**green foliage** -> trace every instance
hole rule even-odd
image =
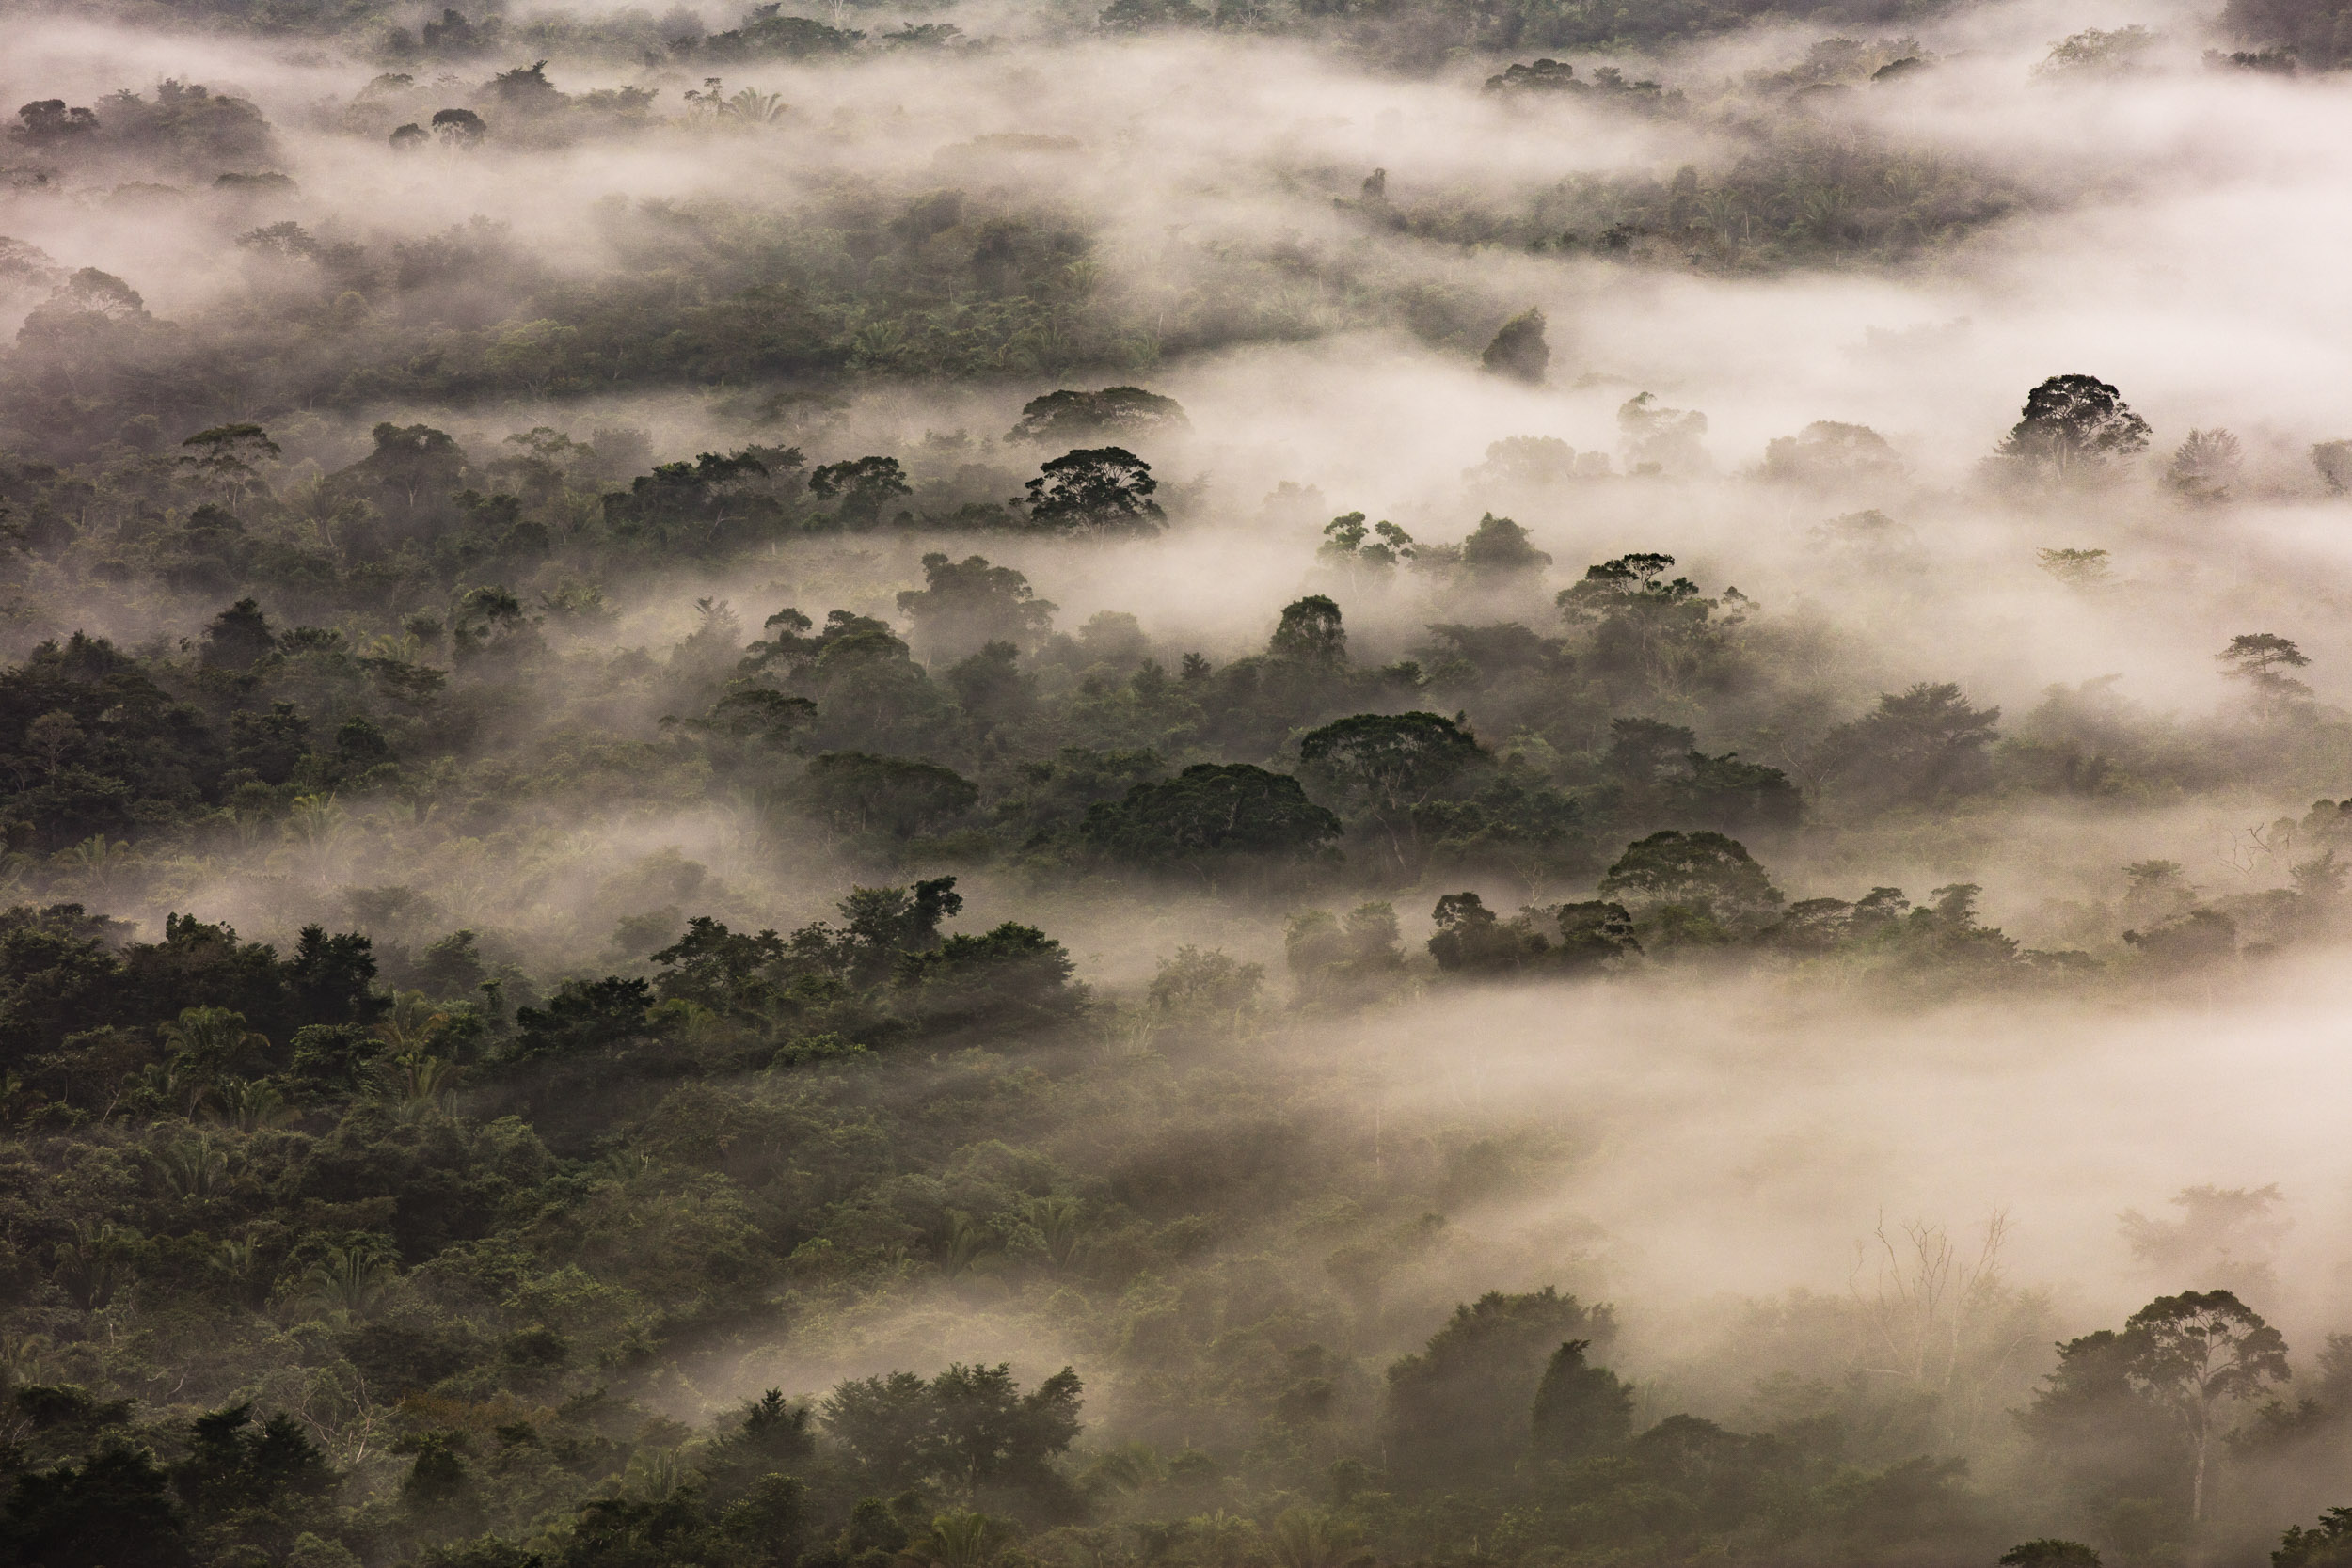
[[[1133,784],[1119,802],[1099,801],[1089,808],[1080,828],[1082,838],[1116,861],[1139,866],[1183,868],[1212,877],[1218,868],[1254,856],[1291,861],[1321,859],[1329,841],[1340,836],[1343,825],[1337,816],[1309,800],[1296,779],[1246,764],[1199,764],[1166,781]]]
[[[1482,364],[1487,372],[1534,386],[1541,386],[1551,354],[1545,336],[1546,323],[1541,310],[1531,309],[1504,323],[1482,354]],[[1525,69],[1514,66],[1513,71]]]
[[[1570,1336],[1579,1343],[1545,1408],[1547,1440],[1558,1420],[1609,1425],[1606,1416],[1579,1405],[1606,1406],[1613,1396],[1603,1393],[1586,1401],[1590,1380],[1577,1380],[1583,1349],[1607,1345],[1616,1330],[1608,1307],[1588,1307],[1549,1287],[1528,1294],[1487,1293],[1473,1304],[1461,1306],[1421,1353],[1399,1360],[1388,1370],[1383,1428],[1394,1465],[1424,1485],[1442,1484],[1504,1469],[1527,1448],[1538,1392]],[[1502,1412],[1531,1412],[1517,1424],[1497,1419]]]
[[[1034,646],[1050,629],[1057,605],[1035,598],[1025,576],[1010,568],[993,565],[977,554],[955,563],[946,554],[933,552],[921,558],[927,584],[923,590],[901,591],[896,599],[900,613],[914,622],[916,642],[935,654],[965,654],[992,642],[1008,642],[1019,650]]]
[[[2316,1527],[2290,1526],[2281,1538],[2280,1546],[2271,1554],[2272,1568],[2331,1568],[2352,1558],[2352,1509],[2338,1508],[2326,1510]]]
[[[1176,401],[1133,387],[1114,387],[1095,392],[1057,390],[1027,402],[1008,439],[1049,444],[1115,436],[1132,439],[1189,429],[1189,421]]]
[[[2084,374],[2053,375],[2031,390],[2019,421],[1997,450],[2002,456],[2043,470],[2063,483],[2094,476],[2146,449],[2150,426],[2124,404],[2115,387]]]
[[[1165,512],[1152,498],[1159,486],[1146,462],[1121,447],[1073,450],[1042,465],[1040,476],[1025,483],[1027,515],[1031,526],[1080,537],[1154,533],[1165,520]]]
[[[1618,1448],[1630,1433],[1633,1395],[1609,1370],[1586,1365],[1583,1354],[1592,1345],[1586,1338],[1565,1341],[1552,1355],[1535,1390],[1532,1411],[1532,1451],[1553,1459],[1570,1459],[1594,1451]]]
[[[1786,899],[1741,844],[1711,830],[1687,833],[1668,829],[1630,844],[1602,877],[1597,888],[1603,895],[1622,895],[1648,911],[1648,918],[1671,925],[1667,911],[1679,911],[1696,926],[1725,932],[1755,928],[1775,916]],[[1691,930],[1677,940],[1701,940]]]

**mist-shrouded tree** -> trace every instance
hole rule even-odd
[[[1037,679],[1021,668],[1021,649],[1010,641],[992,641],[948,668],[944,678],[967,718],[984,734],[1031,716],[1037,706]]]
[[[1156,533],[1165,520],[1165,512],[1152,498],[1159,486],[1147,462],[1121,447],[1073,450],[1042,465],[1039,477],[1026,482],[1025,501],[1031,525],[1067,534],[1089,536]]]
[[[1712,830],[1685,832],[1669,829],[1631,843],[1599,880],[1598,891],[1605,897],[1623,897],[1652,909],[1677,907],[1701,914],[1727,929],[1760,926],[1775,916],[1786,899],[1742,845]]]
[[[1679,785],[1677,807],[1693,822],[1734,832],[1761,829],[1795,828],[1804,815],[1804,799],[1799,789],[1781,769],[1741,760],[1736,752],[1712,756],[1695,749],[1685,755],[1689,778]]]
[[[1266,650],[1271,658],[1320,669],[1336,670],[1347,664],[1346,634],[1340,606],[1327,596],[1315,594],[1285,605]]]
[[[1389,1367],[1382,1425],[1391,1473],[1418,1486],[1453,1484],[1466,1478],[1504,1474],[1527,1447],[1536,1393],[1564,1341],[1574,1339],[1604,1350],[1615,1335],[1616,1323],[1609,1307],[1591,1307],[1549,1287],[1527,1294],[1487,1293],[1472,1304],[1461,1305],[1419,1354],[1405,1356]]]
[[[743,679],[767,671],[782,676],[782,689],[817,705],[808,738],[812,747],[902,755],[926,751],[939,738],[953,714],[946,697],[911,656],[908,646],[882,622],[838,610],[831,611],[821,631],[810,636],[808,619],[788,609],[771,618],[766,628],[776,635],[753,644],[742,665]]]
[[[1549,948],[1548,939],[1524,916],[1505,920],[1487,909],[1479,894],[1468,891],[1441,895],[1432,912],[1434,930],[1425,946],[1442,971],[1470,975],[1506,974],[1538,964]]]
[[[2310,454],[2314,467],[2331,494],[2340,495],[2352,491],[2352,441],[2333,440],[2313,444]]]
[[[2040,469],[2062,483],[2094,476],[2143,451],[2149,444],[2150,426],[2129,408],[2115,387],[2082,373],[2049,377],[2031,390],[2018,422],[1997,447],[1998,454]]]
[[[1547,322],[1540,309],[1532,308],[1503,324],[1482,354],[1482,364],[1486,372],[1534,386],[1542,386],[1551,354],[1547,339]]]
[[[1768,444],[1761,475],[1769,481],[1826,488],[1852,484],[1881,483],[1901,479],[1905,468],[1899,456],[1887,439],[1867,425],[1822,420],[1806,425],[1797,436],[1773,438]]]
[[[1460,546],[1460,565],[1474,578],[1494,580],[1537,572],[1551,563],[1552,556],[1531,546],[1529,531],[1511,519],[1487,513]]]
[[[1566,1460],[1615,1448],[1630,1434],[1633,1394],[1610,1370],[1586,1364],[1590,1339],[1569,1339],[1554,1352],[1535,1390],[1531,1413],[1532,1452],[1544,1457]]]
[[[830,752],[811,759],[806,771],[811,800],[829,816],[837,831],[852,833],[876,833],[901,838],[917,834],[970,811],[979,798],[977,787],[951,769],[931,762],[855,752]]]
[[[853,531],[866,531],[880,526],[889,506],[913,493],[898,459],[887,456],[867,456],[818,467],[809,473],[808,489],[818,498],[836,502],[833,516],[839,527]]]
[[[692,460],[662,464],[632,480],[629,490],[609,492],[601,499],[606,523],[614,535],[658,546],[682,546],[702,551],[739,546],[777,528],[784,511],[771,492],[773,483],[799,467],[803,457],[797,449],[754,448],[724,454],[705,451]]]
[[[2216,658],[2223,667],[2225,676],[2244,683],[2252,692],[2256,712],[2270,718],[2312,699],[2312,688],[2287,672],[2309,667],[2311,659],[2289,639],[2266,632],[2236,635]]]
[[[1842,788],[1868,798],[1922,804],[1984,788],[1990,781],[1986,752],[1997,736],[2000,708],[1975,708],[1954,683],[1919,683],[1898,694],[1883,694],[1873,712],[1830,730],[1820,744],[1820,769]]]
[[[1364,513],[1355,512],[1335,517],[1323,528],[1325,542],[1317,550],[1319,560],[1360,573],[1386,576],[1400,564],[1414,560],[1419,550],[1411,535],[1397,524],[1385,520],[1368,523]]]
[[[219,612],[206,629],[198,653],[207,666],[232,671],[247,670],[258,660],[277,651],[279,641],[257,600],[249,597],[242,599]]]
[[[653,983],[656,994],[665,1001],[682,998],[723,1017],[754,1017],[771,993],[766,970],[785,957],[785,943],[775,931],[738,932],[707,915],[691,919],[678,941],[647,956],[646,961],[663,968]]]
[[[1116,860],[1141,866],[1187,867],[1208,877],[1219,863],[1256,857],[1293,862],[1322,857],[1343,829],[1338,816],[1309,800],[1295,778],[1246,764],[1197,764],[1169,780],[1134,784],[1119,801],[1100,801],[1089,807],[1080,826],[1081,838]]]
[[[2242,466],[2242,445],[2236,436],[2225,429],[2192,430],[2172,454],[2163,477],[2164,487],[2184,500],[2203,504],[2226,502]]]
[[[2094,1508],[2132,1499],[2172,1499],[2161,1506],[2184,1515],[2190,1465],[2187,1445],[2179,1425],[2133,1381],[2133,1349],[2117,1330],[2102,1329],[2059,1344],[2057,1364],[2018,1418],[2037,1460],[2069,1495]]]
[[[1746,599],[1731,588],[1718,597],[1707,597],[1689,577],[1666,578],[1677,558],[1661,553],[1638,552],[1591,565],[1581,579],[1554,595],[1563,621],[1571,628],[1591,627],[1593,666],[1614,683],[1633,684],[1655,693],[1670,695],[1718,683],[1724,678],[1727,632],[1741,622]]]
[[[95,110],[87,106],[69,107],[64,99],[51,99],[24,103],[18,111],[19,125],[9,128],[7,134],[9,142],[30,148],[45,150],[93,139],[103,126]]]
[[[2077,590],[2093,590],[2106,586],[2111,578],[2113,563],[2108,551],[2103,548],[2050,547],[2036,550],[2039,568],[2059,582]]]
[[[2176,1218],[2156,1218],[2129,1208],[2120,1216],[2120,1229],[2137,1265],[2164,1278],[2193,1277],[2240,1294],[2268,1294],[2278,1287],[2273,1262],[2292,1222],[2283,1212],[2284,1198],[2276,1183],[2255,1188],[2224,1188],[2209,1183],[2182,1188],[2168,1202],[2179,1212]],[[2175,887],[2176,898],[2146,897],[2139,906],[2152,927],[2168,915],[2176,917],[2194,905],[2194,890]]]
[[[920,880],[910,886],[856,887],[834,906],[841,924],[817,923],[796,929],[785,942],[784,969],[797,974],[822,974],[854,987],[872,987],[899,973],[906,958],[936,950],[943,944],[942,925],[960,914],[965,904],[952,876]],[[730,938],[713,952],[757,963],[752,939]],[[727,938],[725,927],[717,927],[718,937]],[[672,961],[657,954],[653,962]]]
[[[1292,915],[1285,931],[1285,961],[1303,994],[1319,997],[1375,991],[1404,970],[1399,926],[1392,905],[1384,901],[1363,903],[1342,917],[1318,909]]]
[[[924,589],[901,591],[897,597],[898,610],[914,624],[916,642],[930,652],[949,656],[962,655],[990,642],[1009,642],[1017,648],[1032,647],[1050,631],[1057,605],[1036,598],[1025,575],[1012,568],[993,565],[977,554],[959,562],[937,551],[921,558],[927,584]]]
[[[1607,900],[1567,902],[1559,907],[1555,920],[1560,932],[1554,960],[1568,971],[1592,969],[1613,959],[1639,955],[1642,951],[1630,914],[1623,904]]]
[[[1613,718],[1610,723],[1610,744],[1599,764],[1608,780],[1637,798],[1646,798],[1670,782],[1695,744],[1695,734],[1689,728],[1637,715]]]
[[[807,699],[788,695],[771,688],[748,686],[728,691],[717,700],[705,714],[682,721],[687,728],[738,746],[748,759],[758,752],[771,755],[787,749],[793,736],[810,724],[816,715],[816,705]]]
[[[1009,1367],[957,1364],[928,1380],[907,1371],[844,1382],[818,1405],[820,1426],[842,1447],[863,1483],[879,1492],[894,1492],[922,1481],[937,1481],[962,1497],[989,1487],[1036,1487],[1052,1485],[1051,1461],[1065,1451],[1080,1432],[1081,1381],[1067,1368],[1024,1392],[1009,1375]]]
[[[180,460],[199,487],[213,496],[234,515],[241,501],[251,494],[266,492],[260,474],[260,465],[281,456],[281,450],[260,424],[242,422],[208,428],[185,438],[182,445],[189,452]]]
[[[430,120],[433,135],[445,145],[469,149],[479,146],[488,139],[489,127],[481,116],[471,110],[460,107],[450,107],[435,112]]]
[[[2133,1384],[2175,1418],[2186,1437],[2192,1457],[2191,1523],[2204,1519],[2209,1459],[2215,1442],[2222,1433],[2226,1408],[2257,1396],[2267,1386],[2289,1380],[2286,1344],[2281,1335],[2228,1291],[2213,1291],[2157,1298],[2127,1320],[2123,1336],[2127,1373]]]
[[[1035,927],[1008,921],[979,935],[947,935],[933,947],[906,953],[898,961],[897,979],[913,1015],[925,1028],[947,1035],[969,1031],[992,1034],[1050,1029],[1076,1016],[1087,1004],[1087,988],[1070,984],[1075,966],[1059,942]]]
[[[1398,715],[1360,714],[1337,721],[1301,736],[1298,753],[1310,775],[1341,792],[1346,802],[1363,811],[1400,870],[1407,864],[1420,841],[1415,811],[1485,756],[1475,738],[1452,721],[1435,714],[1416,711]]]
[[[324,484],[331,496],[365,499],[384,513],[397,537],[447,512],[449,500],[461,485],[467,464],[466,452],[449,434],[421,423],[404,427],[384,420],[373,428],[373,450],[357,464],[329,475]]]
[[[1622,455],[1629,473],[1677,476],[1703,474],[1709,467],[1709,460],[1702,443],[1708,427],[1704,413],[1661,406],[1651,392],[1644,391],[1621,405],[1617,413]]]
[[[1064,389],[1043,395],[1026,404],[1007,439],[1045,443],[1072,442],[1104,436],[1136,438],[1187,430],[1190,422],[1177,401],[1134,387],[1113,387],[1091,392]]]
[[[485,89],[502,109],[526,115],[542,115],[559,112],[571,102],[570,97],[555,87],[546,76],[547,59],[541,59],[529,66],[521,66],[498,73]]]

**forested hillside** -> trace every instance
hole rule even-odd
[[[569,10],[46,0],[0,11],[17,117],[0,144],[0,1561],[68,1568],[1517,1568],[1722,1562],[2157,1568],[2352,1563],[2352,1317],[2344,1312],[2338,960],[2352,931],[2352,558],[2332,211],[2352,24],[2307,6],[2161,11],[2085,30],[1987,5],[1265,4]]]

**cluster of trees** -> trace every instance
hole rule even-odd
[[[253,103],[189,84],[24,105],[0,151],[9,182],[196,213],[237,262],[222,304],[165,321],[130,278],[0,240],[0,294],[24,313],[0,368],[0,1563],[75,1568],[1349,1568],[1384,1562],[2000,1561],[2039,1568],[2280,1544],[2280,1568],[2352,1557],[2352,1513],[2306,1485],[2352,1445],[2352,1339],[2336,1337],[2299,1384],[2253,1284],[2152,1241],[2164,1294],[2118,1327],[2063,1339],[2048,1303],[1981,1270],[1953,1292],[1939,1241],[1892,1296],[1782,1304],[1740,1325],[1737,1373],[1634,1388],[1612,1307],[1549,1288],[1473,1294],[1502,1270],[1454,1220],[1520,1199],[1565,1158],[1557,1131],[1391,1106],[1324,1037],[1398,1002],[1466,1011],[1490,984],[1639,985],[1725,968],[1898,1001],[2200,974],[2341,928],[2352,800],[2321,800],[2250,834],[2249,892],[2214,895],[2169,859],[2113,867],[2109,898],[1985,918],[1983,887],[1950,872],[1919,901],[1853,867],[2002,810],[2341,792],[2345,734],[2289,627],[2238,632],[2214,652],[2241,700],[2208,720],[2151,716],[2092,680],[2009,717],[1931,670],[1889,675],[1829,629],[1650,547],[1555,562],[1504,498],[1706,473],[1705,415],[1630,397],[1613,457],[1519,436],[1470,474],[1458,540],[1268,502],[1306,575],[1245,643],[1191,647],[1117,610],[1065,619],[1043,562],[1188,525],[1186,411],[1136,381],[1173,354],[1398,324],[1527,387],[1559,374],[1545,322],[1384,259],[1376,236],[1720,267],[1887,261],[1952,240],[2024,204],[2018,183],[1876,142],[1836,109],[1934,67],[1911,39],[1836,39],[1710,97],[1536,53],[1660,47],[1762,18],[1761,0],[1304,6],[1114,0],[1081,27],[1297,34],[1406,70],[1485,56],[1488,110],[1526,118],[1563,99],[1722,128],[1738,156],[1660,179],[1570,180],[1516,209],[1337,171],[1341,238],[1168,235],[1160,287],[1115,275],[1075,198],[1021,196],[1083,146],[1015,135],[944,149],[917,185],[841,173],[773,205],[710,196],[596,207],[602,270],[553,265],[496,223],[348,236],[296,221],[273,130]],[[521,18],[194,3],[207,22],[370,34],[384,72],[315,124],[422,168],[626,136],[739,150],[797,129],[790,104],[729,77],[762,63],[972,46],[945,20],[856,26],[759,6],[719,31],[691,13]],[[2069,496],[2129,474],[2154,435],[2109,383],[2067,373],[2034,388],[1986,478]],[[1051,384],[997,436],[821,451],[803,412],[861,376]],[[476,437],[496,406],[725,388],[743,444],[669,452],[627,425]],[[1756,481],[1784,497],[1892,487],[1900,461],[1865,426],[1821,422],[1771,445]],[[1182,943],[1130,986],[1080,975],[1095,949],[1201,910],[1284,958]],[[2235,437],[2195,430],[2158,466],[2167,507],[2219,507],[2242,483]],[[2340,14],[2233,6],[2243,40],[2330,65],[2348,53]],[[696,600],[688,631],[653,628],[682,568],[764,601]],[[1822,525],[1824,549],[1884,555],[1901,528],[1874,510]],[[593,56],[700,81],[579,90],[567,62]],[[1783,1],[1770,15],[1889,26],[1901,13]],[[2053,62],[2090,69],[2142,40],[2090,33]],[[2058,549],[2042,565],[2090,593],[2105,552]],[[403,408],[342,450],[330,415]],[[2352,486],[2352,445],[2313,451],[2328,483]]]
[[[2218,655],[2249,700],[2204,732],[2166,731],[2093,684],[2054,691],[2010,732],[1953,683],[1919,682],[1840,721],[1813,703],[1799,732],[1770,721],[1793,707],[1778,630],[1734,587],[1711,594],[1656,551],[1601,561],[1552,595],[1552,621],[1433,621],[1399,658],[1359,663],[1339,598],[1312,593],[1285,606],[1261,652],[1223,661],[1155,644],[1132,615],[1104,611],[1071,635],[1021,572],[977,554],[923,556],[923,585],[898,594],[898,623],[837,608],[822,623],[787,607],[752,635],[716,600],[663,662],[600,643],[608,585],[653,562],[726,561],[814,535],[904,528],[1113,539],[1164,524],[1150,463],[1119,445],[1073,446],[1004,500],[1013,479],[983,465],[914,469],[880,454],[808,466],[799,450],[755,445],[629,473],[645,450],[632,432],[531,430],[485,461],[433,426],[384,423],[358,462],[286,485],[278,443],[259,424],[229,425],[78,468],[24,463],[0,473],[17,568],[241,596],[183,644],[131,650],[73,630],[0,674],[0,821],[24,893],[97,903],[158,895],[226,846],[268,851],[276,872],[326,889],[403,859],[402,842],[511,827],[564,802],[654,801],[718,784],[786,838],[817,839],[882,864],[997,863],[1042,877],[1171,876],[1214,892],[1323,885],[1439,893],[1446,969],[1513,967],[1512,954],[1663,954],[1678,946],[2008,957],[2046,969],[2069,954],[2227,953],[2326,927],[2341,872],[2325,825],[2302,832],[2290,888],[2100,920],[2046,952],[1976,932],[1973,888],[1955,882],[1913,912],[1892,890],[1778,909],[1680,873],[1616,896],[1644,845],[1779,844],[1815,822],[1857,824],[2023,793],[2104,798],[2214,784],[2259,754],[2284,769],[2323,750],[2329,721],[2297,673],[2311,659],[2276,632],[2240,633]],[[1339,593],[1387,594],[1403,573],[1441,602],[1538,601],[1550,560],[1512,519],[1487,513],[1458,545],[1429,542],[1353,513],[1327,525],[1317,564]],[[2100,483],[2148,443],[2147,428],[2111,386],[2076,374],[2044,382],[1994,460],[2006,476]],[[1172,401],[1126,386],[1033,399],[1008,443],[1165,439],[1184,422]],[[1821,425],[1772,447],[1765,477],[1803,483],[1888,460],[1865,428]],[[1621,413],[1633,469],[1687,467],[1705,420],[1640,396]],[[561,690],[557,753],[505,743],[525,690]],[[1598,878],[1598,897],[1502,918],[1482,902],[1497,882],[1535,895]],[[1524,441],[1487,466],[1582,477],[1585,459]]]
[[[279,155],[270,124],[252,102],[168,77],[154,87],[152,99],[126,87],[87,105],[72,105],[57,98],[22,104],[3,139],[11,175],[47,180],[106,176],[148,170],[236,190],[273,173]]]
[[[246,100],[167,80],[149,98],[126,90],[87,106],[44,99],[25,104],[7,141],[11,176],[120,201],[202,198],[238,252],[240,280],[217,305],[166,321],[146,309],[147,279],[89,269],[13,243],[0,289],[38,307],[1,364],[0,450],[82,461],[110,442],[151,447],[155,430],[278,419],[290,410],[558,397],[636,388],[830,382],[879,374],[1128,373],[1199,349],[1376,325],[1469,355],[1486,342],[1507,312],[1474,293],[1432,288],[1377,246],[1307,239],[1261,245],[1186,241],[1175,288],[1106,275],[1096,221],[1073,203],[1025,199],[991,174],[998,161],[1078,158],[1086,150],[1044,135],[980,137],[937,185],[839,179],[779,209],[714,198],[601,204],[590,217],[610,264],[587,277],[550,264],[488,215],[443,231],[325,237],[301,216],[268,123]],[[1604,67],[1592,87],[1640,111],[1729,116],[1752,149],[1722,168],[1683,167],[1666,180],[1572,177],[1506,212],[1469,190],[1406,190],[1376,171],[1343,207],[1374,230],[1444,243],[1610,254],[1663,265],[1766,267],[1897,257],[1951,241],[2020,208],[2026,194],[1994,172],[1930,159],[1802,116],[1680,104]],[[656,51],[704,74],[665,109],[654,85],[568,90],[549,74],[552,22],[521,28],[526,57],[463,84],[434,63],[504,60],[516,39],[452,10],[414,38],[395,28],[390,65],[342,106],[341,129],[415,155],[459,156],[623,135],[771,132],[791,120],[780,96],[723,80],[735,62],[950,41],[946,24],[914,24],[879,38],[761,6],[734,29],[707,36],[684,15],[669,19]],[[1827,40],[1793,76],[1827,91],[1895,48]],[[1570,67],[1549,60],[1497,76],[1499,96],[1515,101],[1587,85]],[[1666,27],[1737,25],[1744,15],[1712,11]]]
[[[1381,229],[1457,245],[1505,245],[1539,255],[1597,255],[1645,265],[1742,271],[1854,262],[1891,263],[1950,245],[2030,205],[2030,193],[2000,171],[1871,142],[1843,129],[1799,121],[1784,127],[1724,167],[1682,166],[1669,177],[1577,174],[1535,193],[1515,209],[1498,211],[1467,193],[1443,188],[1421,190],[1381,182],[1379,192],[1342,205]],[[1543,59],[1488,85],[1510,100],[1583,87],[1567,66]],[[1641,100],[1646,96],[1605,69],[1593,88]],[[1692,113],[1677,93],[1663,100],[1661,112]]]

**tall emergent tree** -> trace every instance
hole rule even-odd
[[[1997,449],[1999,453],[2042,469],[2060,482],[2088,478],[2147,449],[2151,426],[2125,404],[2116,387],[2085,374],[2063,374],[2048,378],[2030,391],[2018,422]]]
[[[2133,1315],[2125,1324],[2126,1370],[2132,1384],[2173,1417],[2188,1440],[2192,1456],[2191,1521],[2203,1519],[2209,1455],[2226,1406],[2253,1397],[2267,1384],[2286,1381],[2290,1375],[2283,1336],[2226,1290],[2160,1297]]]

